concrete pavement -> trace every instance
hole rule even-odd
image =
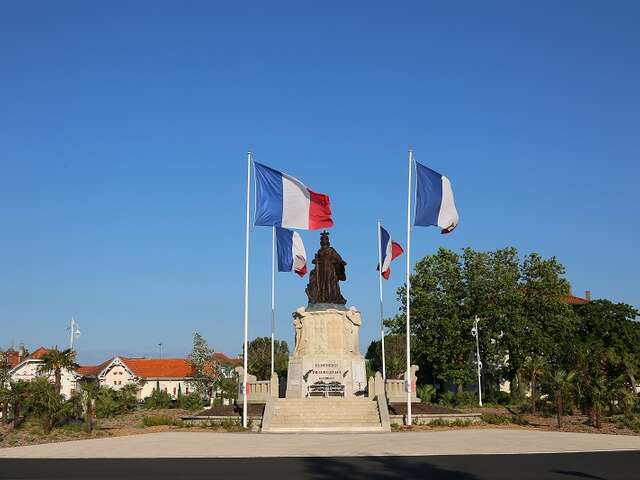
[[[498,429],[463,429],[442,431],[359,434],[268,434],[189,432],[167,432],[66,442],[41,445],[0,449],[0,458],[174,458],[178,457],[191,458],[321,457],[372,456],[406,456],[574,452],[640,450],[640,436],[632,436]]]

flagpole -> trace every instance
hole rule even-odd
[[[246,220],[245,243],[245,263],[244,296],[244,333],[243,356],[243,378],[242,383],[243,389],[243,427],[247,429],[247,399],[248,393],[247,388],[248,370],[248,304],[249,282],[249,244],[250,222],[250,184],[252,157],[252,153],[248,151],[247,158],[247,178],[246,201]]]
[[[381,225],[380,221],[377,222],[378,252],[378,267],[379,287],[380,309],[380,317],[381,339],[382,361],[382,372],[383,380],[386,381],[386,371],[385,348],[385,339],[383,319],[384,310],[383,309],[383,294],[382,269],[381,236]]]
[[[274,225],[272,228],[272,272],[271,305],[271,373],[272,377],[275,370],[274,369],[274,359],[275,319],[275,282],[276,238],[276,228]]]
[[[410,272],[411,224],[411,198],[412,176],[412,163],[413,157],[412,150],[409,150],[408,167],[409,165],[408,180],[407,211],[407,243],[406,266],[406,379],[407,401],[407,425],[412,426],[411,402],[412,388],[410,352]]]

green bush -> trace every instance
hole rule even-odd
[[[177,403],[179,408],[188,410],[193,411],[198,410],[203,408],[204,404],[200,395],[194,392],[189,394],[183,395],[179,397]]]
[[[487,392],[483,399],[484,403],[491,403],[499,405],[509,405],[511,402],[511,397],[509,393],[503,391],[497,390],[494,390]]]
[[[473,407],[478,405],[478,399],[476,393],[467,391],[463,391],[458,393],[450,392],[445,392],[440,398],[440,404],[449,407]]]
[[[418,396],[422,402],[427,404],[431,403],[436,393],[436,388],[432,385],[429,384],[418,387],[417,392]]]
[[[511,416],[493,413],[481,413],[481,420],[485,423],[494,425],[501,424],[507,424],[512,423],[513,420]]]
[[[171,396],[166,392],[162,390],[154,389],[154,390],[151,396],[145,399],[145,408],[150,409],[163,409],[172,408],[174,405]]]
[[[101,387],[96,399],[95,408],[96,417],[101,418],[108,418],[134,411],[138,403],[136,396],[138,387],[135,385],[129,385],[119,390],[115,390],[108,387]]]
[[[182,420],[164,415],[158,415],[154,416],[143,416],[142,423],[144,427],[148,427],[164,425],[182,426]]]
[[[623,415],[612,419],[618,428],[627,428],[632,430],[637,433],[640,432],[640,416],[634,415]]]

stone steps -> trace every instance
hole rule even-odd
[[[270,408],[269,419],[263,427],[263,432],[380,432],[385,431],[382,426],[377,402],[363,398],[320,398],[290,399],[276,399],[266,408]]]

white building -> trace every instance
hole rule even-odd
[[[46,375],[39,371],[42,364],[42,357],[51,349],[40,347],[21,361],[9,371],[9,375],[12,381],[24,380],[29,381],[37,377]],[[61,370],[61,394],[67,399],[72,396],[76,389],[77,381],[79,378],[76,372],[65,369]],[[53,384],[55,380],[53,371],[47,373],[48,381]]]
[[[150,396],[159,384],[160,389],[166,392],[175,400],[180,390],[183,394],[187,394],[194,389],[189,385],[192,369],[188,362],[184,359],[168,359],[134,358],[117,356],[97,366],[81,366],[77,372],[81,377],[96,378],[101,385],[118,390],[129,384],[137,384],[140,388],[137,398],[141,400]]]

